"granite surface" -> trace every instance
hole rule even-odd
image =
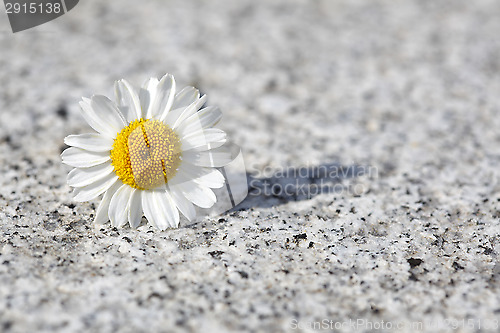
[[[465,1],[333,1],[325,0],[221,1],[108,1],[86,0],[61,18],[34,29],[12,35],[4,12],[0,16],[0,332],[31,332],[308,331],[337,328],[341,331],[456,332],[494,331],[500,316],[500,189],[498,167],[500,160],[500,2],[493,0]],[[77,100],[95,93],[111,95],[113,81],[124,77],[140,85],[149,76],[174,73],[180,85],[195,85],[225,112],[222,127],[244,151],[251,194],[240,206],[219,216],[210,216],[172,231],[157,232],[144,225],[135,231],[91,224],[98,201],[76,204],[65,181],[68,169],[60,164],[64,136],[90,130],[79,114]],[[269,192],[273,186],[289,186],[293,193]]]

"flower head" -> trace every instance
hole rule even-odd
[[[84,97],[80,104],[83,117],[96,132],[87,134],[71,135],[65,138],[65,143],[70,147],[61,154],[63,163],[75,168],[68,174],[68,184],[74,188],[74,199],[81,202],[91,200],[104,193],[96,213],[95,222],[100,224],[109,221],[119,228],[127,223],[132,227],[138,227],[144,215],[152,226],[162,230],[168,227],[178,227],[180,218],[179,211],[190,221],[196,216],[195,206],[209,209],[217,199],[212,189],[223,187],[225,180],[218,168],[228,164],[234,157],[227,145],[225,132],[214,127],[223,116],[217,107],[204,107],[206,96],[200,96],[199,91],[191,86],[177,92],[175,81],[172,75],[167,74],[160,79],[151,78],[138,90],[125,80],[115,82],[116,103],[104,96],[96,95],[89,99]]]

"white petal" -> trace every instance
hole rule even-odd
[[[108,152],[112,150],[113,142],[111,138],[98,134],[92,133],[93,134],[70,135],[65,138],[64,141],[66,145],[84,149],[95,152]]]
[[[140,100],[136,89],[126,80],[123,79],[115,82],[115,93],[118,106],[121,111],[124,115],[127,122],[128,123],[138,119],[142,118],[142,110]]]
[[[100,165],[88,168],[76,168],[70,171],[68,175],[67,182],[69,186],[74,187],[81,187],[86,186],[103,178],[109,175],[115,168],[110,163],[105,163]]]
[[[140,90],[139,97],[141,105],[142,113],[142,118],[146,119],[148,114],[151,114],[155,99],[156,98],[157,88],[159,82],[157,78],[152,77],[145,82]]]
[[[74,200],[80,202],[88,201],[93,199],[97,197],[106,191],[118,180],[118,176],[111,174],[85,187],[75,189],[75,195]]]
[[[117,181],[107,190],[102,199],[96,211],[96,215],[94,221],[94,223],[98,224],[102,224],[106,223],[109,219],[108,215],[109,205],[112,197],[119,187],[123,185],[122,181]]]
[[[194,204],[202,208],[211,208],[216,201],[216,197],[213,191],[209,188],[205,186],[198,184],[194,182],[185,182],[176,185],[177,187],[182,193],[186,198]]]
[[[209,106],[205,108],[194,114],[181,123],[178,127],[178,131],[182,136],[187,135],[192,132],[196,132],[206,128],[209,128],[214,126],[219,122],[222,117],[222,114],[218,107]]]
[[[158,229],[163,230],[170,226],[175,227],[179,224],[179,213],[170,195],[164,190],[153,190],[151,191],[143,191],[142,196],[142,204],[145,216],[152,225]]]
[[[85,168],[94,166],[105,163],[111,159],[109,153],[104,153],[92,152],[77,148],[72,147],[65,150],[61,155],[63,163],[73,167],[80,168]]]
[[[125,119],[115,104],[108,98],[104,96],[100,95],[94,95],[91,100],[91,106],[94,111],[100,122],[106,125],[106,127],[112,129],[116,135],[125,127],[127,123]]]
[[[200,152],[209,150],[221,147],[222,146],[227,145],[226,138],[222,140],[215,141],[204,143],[206,144],[202,145],[197,144],[196,147],[192,147],[192,145],[190,149],[183,149],[183,151],[193,151]],[[190,147],[187,144],[186,147]],[[201,141],[198,142],[201,143]]]
[[[239,153],[239,149],[235,145],[227,144],[223,146],[205,151],[195,151],[197,150],[184,151],[182,154],[182,159],[186,161],[197,166],[208,167],[223,167],[230,163],[237,157]]]
[[[175,122],[172,127],[172,129],[176,129],[180,124],[188,118],[193,115],[205,104],[206,100],[206,95],[203,95],[202,97],[191,104],[184,109],[184,110],[179,116]]]
[[[141,204],[141,192],[144,192],[139,190],[133,189],[130,197],[128,215],[128,219],[129,223],[132,228],[137,228],[140,224],[142,219],[143,213],[142,207]]]
[[[225,181],[224,177],[220,171],[216,169],[213,169],[211,173],[198,178],[194,179],[194,181],[204,186],[206,186],[210,188],[220,188],[224,185]]]
[[[178,171],[173,178],[169,181],[168,185],[175,185],[180,183],[194,181],[202,185],[212,188],[219,188],[223,186],[225,179],[221,172],[215,169],[196,166],[184,160]]]
[[[172,109],[168,112],[166,118],[162,121],[170,127],[172,128],[172,126],[182,113],[183,113],[185,109],[184,107],[182,108]]]
[[[170,194],[167,189],[163,192],[168,202],[165,202],[167,207],[168,215],[170,216],[169,220],[170,224],[170,227],[176,228],[179,226],[179,222],[180,218],[178,209]]]
[[[198,90],[193,87],[189,86],[184,88],[179,92],[175,95],[175,97],[174,102],[172,106],[172,109],[183,108],[190,105],[194,102],[199,99],[200,95]]]
[[[210,143],[212,146],[220,146],[226,142],[226,133],[222,130],[215,128],[211,128],[201,131],[193,132],[187,135],[181,137],[181,142],[183,151],[198,148],[208,149]]]
[[[86,122],[97,132],[110,138],[114,138],[117,134],[115,130],[102,121],[100,118],[95,112],[91,106],[91,100],[87,98],[83,98],[83,100],[79,103],[81,107],[81,113]]]
[[[158,229],[156,212],[156,208],[153,203],[152,200],[153,195],[152,191],[146,190],[147,191],[142,191],[141,196],[141,201],[144,214],[149,223],[154,227]]]
[[[190,221],[192,221],[196,216],[196,211],[193,204],[188,200],[186,199],[179,188],[174,185],[172,186],[169,185],[169,189],[172,199],[174,202],[176,206],[185,217]]]
[[[167,73],[160,81],[157,87],[157,89],[153,107],[148,110],[148,118],[152,118],[154,117],[162,121],[165,119],[173,104],[175,95],[176,85],[175,80],[173,76]]]
[[[116,227],[120,227],[127,223],[128,218],[129,206],[129,202],[131,195],[132,189],[129,185],[125,184],[119,188],[113,196],[110,202],[108,215],[112,225]]]
[[[169,126],[174,124],[178,119],[180,115],[184,112],[186,108],[199,100],[200,95],[198,90],[193,87],[185,87],[179,92],[175,95],[174,102],[171,108],[171,111],[167,113],[166,117],[163,121]]]
[[[205,168],[197,166],[196,166],[185,161],[184,160],[178,169],[179,173],[178,171],[173,178],[169,180],[169,184],[176,184],[180,182],[189,181],[203,176],[208,174],[213,170],[210,168]],[[187,175],[187,177],[180,177],[181,173],[183,175]],[[178,178],[183,178],[182,180],[178,180]]]

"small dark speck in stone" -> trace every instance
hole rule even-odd
[[[175,325],[181,327],[186,325],[186,320],[184,319],[178,319],[175,321]]]
[[[242,271],[238,271],[238,272],[242,278],[247,279],[248,279],[249,276],[247,272]]]
[[[129,238],[125,236],[121,239],[123,239],[129,243],[132,243],[132,240]]]
[[[151,293],[148,297],[148,300],[153,298],[157,298],[161,300],[164,298],[163,296],[156,292]]]
[[[462,270],[465,268],[456,261],[454,263],[453,261],[452,267],[456,270]]]
[[[411,258],[407,259],[408,264],[409,262],[410,268],[413,268],[419,266],[421,263],[422,265],[423,260],[418,258]]]
[[[61,118],[65,120],[68,118],[68,112],[65,106],[61,106],[56,112],[57,115]]]
[[[297,240],[302,240],[307,239],[307,235],[306,233],[302,233],[302,234],[295,235],[293,236],[294,240],[299,241]]]
[[[3,330],[4,332],[10,330],[12,326],[12,322],[10,321],[6,321],[8,322],[4,322],[2,325]]]
[[[488,255],[492,254],[494,252],[492,248],[487,247],[480,245],[479,247],[484,249],[484,250],[483,254]]]
[[[215,251],[211,251],[207,253],[215,259],[219,259],[220,261],[222,254],[224,254],[224,251],[220,251],[219,250]]]

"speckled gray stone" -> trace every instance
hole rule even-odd
[[[455,332],[475,332],[480,324],[490,332],[500,317],[500,284],[499,245],[500,190],[498,170],[500,159],[500,2],[493,0],[465,1],[331,1],[327,0],[225,1],[108,1],[86,0],[65,16],[32,30],[11,34],[5,13],[0,18],[0,332],[43,332],[264,331],[312,331],[317,322],[343,323],[342,331],[371,331],[370,327],[350,325],[359,319],[374,324],[391,323],[393,331],[413,332],[418,321],[425,324],[422,331],[450,331],[450,324],[456,324]],[[68,169],[59,163],[65,135],[90,131],[78,112],[78,99],[96,93],[111,95],[113,81],[124,77],[140,85],[148,76],[174,73],[180,85],[195,85],[225,112],[222,126],[243,149],[250,179],[255,182],[250,197],[234,210],[172,231],[156,232],[145,225],[136,230],[91,225],[97,202],[74,204],[65,180]],[[295,178],[272,174],[281,168],[316,167],[335,164],[350,174],[328,180],[340,186],[313,196],[262,193],[263,184],[294,184]],[[368,174],[352,172],[365,165],[376,171]],[[299,180],[309,185],[319,180],[312,177]]]

